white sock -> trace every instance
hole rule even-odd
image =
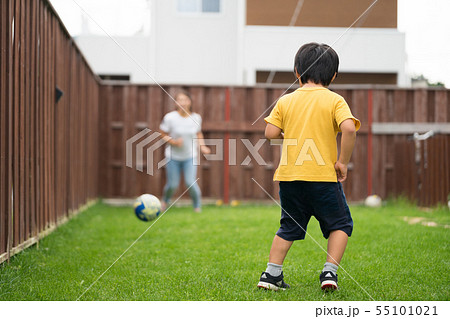
[[[323,272],[329,271],[333,273],[335,276],[336,274],[338,269],[338,265],[332,264],[334,263],[326,262],[324,265]]]
[[[266,272],[270,274],[271,276],[276,277],[280,276],[282,271],[282,265],[280,265],[272,263],[268,262],[270,263],[267,263],[267,267]]]

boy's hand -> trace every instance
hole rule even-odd
[[[337,161],[335,164],[335,169],[338,181],[341,182],[345,181],[347,177],[347,165]]]

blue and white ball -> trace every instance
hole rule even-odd
[[[134,210],[136,215],[140,220],[145,221],[150,221],[158,217],[161,213],[161,204],[159,200],[156,196],[149,194],[143,194],[136,199],[134,203]]]

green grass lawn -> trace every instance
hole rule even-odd
[[[318,278],[325,260],[325,254],[311,238],[295,243],[288,255],[284,267],[285,279],[291,286],[290,290],[279,292],[259,290],[255,287],[261,273],[265,269],[271,243],[279,221],[279,207],[273,206],[204,207],[203,214],[195,214],[190,207],[173,208],[160,218],[136,244],[80,299],[83,300],[371,300],[368,293],[376,300],[450,300],[448,287],[450,268],[449,234],[450,214],[446,207],[427,212],[397,201],[380,208],[351,207],[355,227],[341,265],[359,284],[339,269],[340,291],[325,294],[320,290]],[[76,300],[152,223],[140,222],[129,207],[110,207],[100,202],[62,226],[40,242],[39,248],[32,247],[13,257],[10,263],[0,264],[0,300]],[[316,220],[312,218],[308,230],[322,247],[327,247]],[[403,216],[424,218],[437,223],[438,227],[428,227],[421,224],[408,224]]]

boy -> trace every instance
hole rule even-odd
[[[269,116],[265,118],[266,124],[265,135],[267,139],[283,139],[283,147],[279,166],[274,175],[274,180],[279,181],[280,190],[281,214],[280,227],[273,240],[266,271],[262,273],[257,287],[274,290],[282,290],[291,287],[283,281],[282,263],[293,241],[305,239],[307,225],[312,215],[318,220],[324,237],[328,240],[326,263],[320,276],[321,288],[328,291],[338,289],[337,270],[353,228],[353,223],[341,184],[347,177],[347,168],[353,149],[357,131],[361,124],[352,114],[345,100],[339,95],[328,90],[328,85],[337,77],[339,60],[335,51],[326,44],[309,43],[302,46],[296,54],[294,70],[301,87],[295,91],[280,98]],[[341,150],[338,160],[336,138],[338,131],[342,131]]]

